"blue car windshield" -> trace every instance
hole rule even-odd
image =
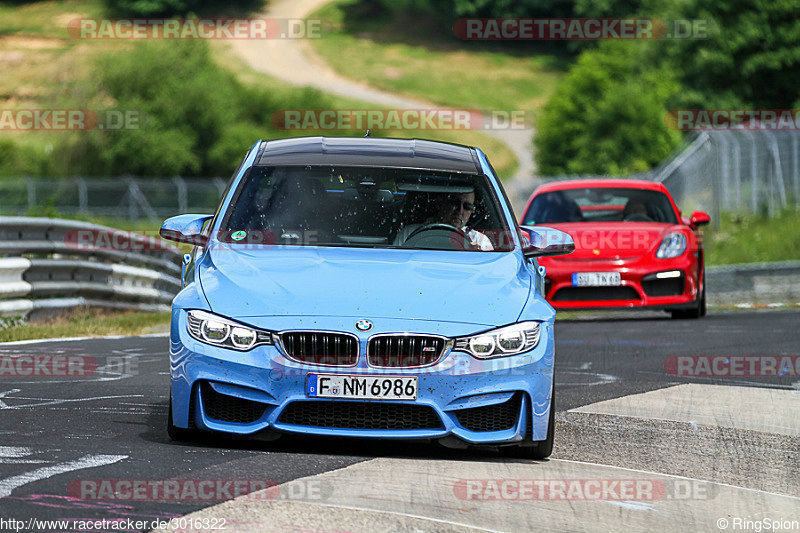
[[[523,219],[525,225],[576,222],[653,222],[675,224],[679,222],[668,196],[658,191],[629,188],[588,188],[566,189],[539,194],[533,200]]]
[[[512,233],[485,176],[411,169],[315,166],[258,166],[250,169],[240,182],[220,227],[219,240],[230,243],[257,243],[286,245],[433,249],[467,251],[508,251],[513,249]]]

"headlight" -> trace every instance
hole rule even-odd
[[[483,359],[507,356],[529,351],[538,345],[540,334],[540,323],[531,321],[511,325],[487,332],[472,336],[456,338],[453,350],[464,351],[479,359]]]
[[[682,233],[669,233],[662,241],[656,253],[656,257],[662,259],[674,258],[679,256],[685,252],[687,244],[686,236]]]
[[[246,351],[258,345],[273,344],[272,332],[256,329],[225,318],[204,311],[189,310],[187,321],[187,329],[191,337],[207,344],[242,351]]]

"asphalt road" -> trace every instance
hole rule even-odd
[[[187,445],[170,443],[165,431],[168,383],[167,338],[163,336],[0,345],[0,355],[61,356],[76,365],[98,363],[97,371],[89,377],[0,376],[0,517],[26,521],[31,518],[52,519],[130,518],[140,520],[180,516],[218,502],[126,501],[82,498],[78,488],[81,480],[264,479],[281,483],[337,469],[379,457],[399,457],[417,460],[448,459],[487,463],[508,461],[492,450],[456,451],[435,445],[331,440],[283,440],[273,443],[216,439]],[[676,355],[798,355],[799,311],[712,314],[703,319],[679,321],[632,314],[622,319],[559,321],[556,328],[557,438],[553,458],[592,461],[603,464],[653,469],[659,460],[658,471],[724,482],[756,484],[756,488],[800,496],[800,468],[798,438],[762,436],[756,446],[742,439],[758,437],[738,431],[711,431],[688,434],[681,423],[613,424],[614,418],[566,411],[597,402],[686,383],[698,383],[788,389],[800,389],[798,376],[738,378],[680,378],[665,372],[665,361]],[[720,453],[734,457],[726,468],[719,468]],[[746,453],[737,447],[749,447],[758,453]],[[0,521],[0,531],[10,529]],[[687,450],[695,454],[687,460]]]

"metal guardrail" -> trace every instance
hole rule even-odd
[[[743,303],[776,303],[793,304],[800,303],[800,261],[785,261],[780,262],[741,264],[710,267],[706,269],[707,296],[709,305],[733,305]]]
[[[180,289],[180,263],[182,255],[178,249],[159,240],[107,227],[79,221],[47,218],[15,217],[0,217],[0,256],[0,281],[0,316],[29,316],[83,306],[119,309],[132,309],[145,311],[168,310],[173,297]]]

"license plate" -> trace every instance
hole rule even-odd
[[[332,374],[307,374],[307,397],[358,399],[399,400],[415,400],[417,396],[417,377],[383,376],[367,376]]]
[[[580,286],[621,286],[621,278],[619,272],[585,272],[583,273],[573,273],[572,278],[572,285],[577,287]]]

